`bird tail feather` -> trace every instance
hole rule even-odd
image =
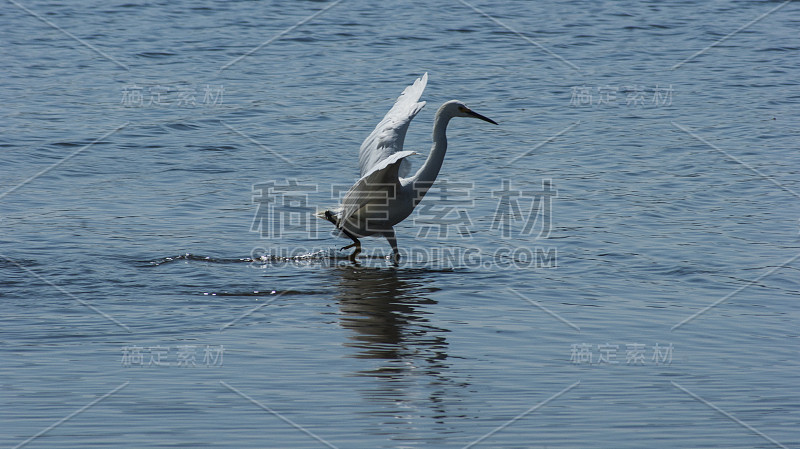
[[[338,216],[339,210],[333,209],[335,210],[329,210],[319,211],[315,213],[316,217],[327,220],[337,226]]]

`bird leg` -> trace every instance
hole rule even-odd
[[[356,261],[356,257],[361,251],[361,244],[359,240],[351,233],[344,229],[340,229],[345,235],[353,240],[352,244],[343,247],[339,250],[343,250],[355,247],[355,249],[349,257],[350,260],[354,262]]]
[[[387,230],[384,234],[392,248],[393,252],[393,263],[395,266],[399,265],[400,256],[399,251],[397,246],[397,242],[394,229],[390,228],[388,232]]]
[[[353,252],[349,257],[349,261],[356,262],[356,259],[358,255],[362,252],[360,244],[361,243],[357,244],[353,243],[355,244],[349,246],[355,246],[355,250]]]
[[[355,247],[355,249],[349,257],[350,260],[354,262],[356,261],[356,257],[361,251],[361,246],[360,242],[357,237],[352,234],[343,228],[339,227],[337,220],[329,210],[325,210],[324,217],[333,224],[339,229],[348,237],[353,240],[352,244],[340,248],[340,250],[344,250]]]

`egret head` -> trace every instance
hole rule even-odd
[[[497,122],[473,111],[462,102],[457,100],[451,100],[443,105],[443,109],[448,110],[452,116],[457,117],[471,117],[480,119],[493,124],[497,125]]]

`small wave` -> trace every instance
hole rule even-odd
[[[309,253],[285,256],[266,254],[259,257],[225,258],[214,257],[188,253],[160,258],[140,262],[148,266],[158,266],[180,261],[191,261],[218,264],[253,263],[264,265],[278,263],[312,261],[331,260],[349,260],[349,253],[344,253],[336,249],[332,248],[330,249],[324,249]],[[376,254],[361,254],[358,259],[384,260],[388,256]]]
[[[352,264],[349,251],[344,251],[334,248],[328,248],[306,253],[291,255],[282,255],[266,254],[251,260],[260,266],[296,264],[332,263],[338,265],[341,263]],[[359,256],[355,264],[365,261],[384,261],[388,260],[388,256],[383,254],[373,254],[362,252]]]
[[[238,292],[234,291],[206,292],[202,293],[205,296],[236,297],[268,297],[272,296],[275,297],[303,295],[314,296],[323,295],[329,292],[316,290],[305,291],[297,290],[284,290],[280,291],[274,290],[266,290],[262,291],[257,290],[251,291]]]
[[[247,257],[248,258],[218,258],[187,253],[181,255],[164,257],[162,258],[141,262],[149,266],[157,266],[179,261],[183,260],[190,261],[198,261],[202,262],[223,264],[238,263],[249,263],[255,261],[255,259]]]
[[[162,52],[155,51],[151,51],[153,52],[142,52],[137,54],[137,56],[148,58],[159,58],[173,56],[176,54],[174,53],[160,51]]]
[[[185,123],[169,123],[171,124],[166,124],[166,126],[172,129],[179,130],[193,130],[201,128],[197,125]]]
[[[22,268],[38,266],[39,264],[36,260],[28,259],[13,259],[6,256],[0,255],[0,268],[7,268],[11,267]]]

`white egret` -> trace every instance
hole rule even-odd
[[[373,235],[385,237],[391,245],[395,264],[400,258],[393,226],[407,218],[429,190],[436,178],[444,161],[447,145],[446,128],[452,117],[474,117],[496,125],[495,121],[472,111],[462,101],[452,100],[445,103],[436,112],[433,129],[433,145],[425,162],[414,175],[409,177],[410,163],[406,158],[419,153],[403,150],[403,144],[409,124],[426,103],[418,101],[427,83],[427,72],[403,91],[390,110],[361,145],[359,154],[360,178],[347,192],[338,208],[321,212],[316,215],[333,223],[341,233],[353,240],[352,244],[340,249],[355,248],[349,259],[354,260],[361,251],[359,238]]]

